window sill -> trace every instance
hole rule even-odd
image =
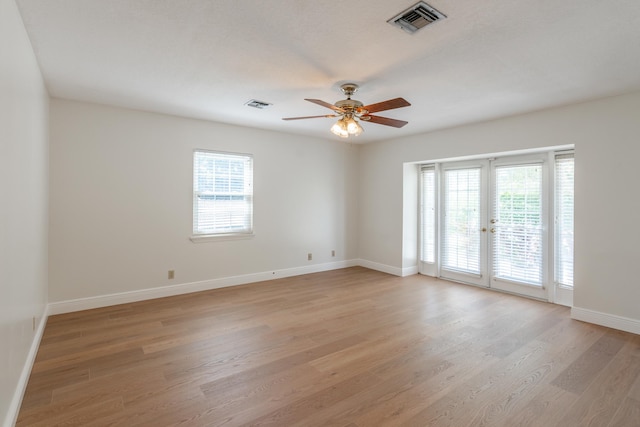
[[[254,237],[254,233],[240,233],[236,234],[226,234],[204,235],[194,235],[189,238],[194,243],[201,243],[222,241],[239,240],[250,239]]]

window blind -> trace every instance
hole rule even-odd
[[[253,172],[253,158],[249,155],[224,153],[200,150],[196,150],[194,154],[193,199],[193,235],[208,235],[252,232]]]
[[[421,261],[429,263],[435,263],[436,226],[436,172],[434,166],[423,166],[421,169],[421,224]]]
[[[495,191],[492,223],[493,263],[493,274],[494,278],[517,281],[542,286],[543,227],[542,220],[542,164],[538,164],[495,167]]]
[[[481,202],[480,198],[481,168],[469,168],[467,169],[455,169],[445,170],[444,177],[443,223],[441,245],[442,267],[447,269],[475,274],[480,274],[481,226]]]
[[[555,226],[556,230],[555,235],[555,255],[554,259],[555,271],[555,282],[563,286],[573,287],[574,233],[574,153],[556,154],[555,161]]]

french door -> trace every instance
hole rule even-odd
[[[475,162],[451,163],[444,165],[441,170],[440,251],[440,276],[448,279],[465,282],[481,286],[488,286],[487,273],[487,235],[486,231],[487,215],[487,173],[488,161],[479,161]]]
[[[421,272],[443,278],[506,291],[543,299],[547,299],[547,263],[548,227],[547,154],[499,159],[456,162],[424,167],[422,175],[422,230],[423,254],[431,249],[436,255],[430,257],[431,263],[423,255],[421,265]],[[432,224],[434,231],[427,231]]]
[[[547,234],[548,200],[546,162],[546,154],[513,159],[491,161],[491,212],[488,226],[490,235],[489,244],[491,281],[490,286],[497,289],[526,295],[547,300],[546,282],[547,274]]]

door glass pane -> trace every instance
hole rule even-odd
[[[542,224],[542,166],[538,164],[528,165],[505,166],[495,168],[495,186],[494,211],[492,228],[493,248],[493,277],[542,286],[543,229]]]
[[[456,169],[446,170],[444,174],[444,209],[442,245],[442,267],[447,269],[476,274],[480,274],[481,216],[481,203],[480,196],[481,168],[471,168],[469,169]]]

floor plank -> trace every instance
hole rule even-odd
[[[640,358],[635,355],[635,345],[630,342],[622,348],[616,352],[614,357],[608,363],[596,376],[590,385],[567,412],[564,418],[565,422],[578,422],[578,425],[599,426],[607,426],[622,405],[635,380],[640,376]],[[607,350],[614,352],[617,344],[613,348],[607,345]],[[621,332],[615,335],[623,335]]]
[[[622,347],[625,343],[626,335],[612,331],[603,336],[586,351],[570,366],[551,382],[552,384],[571,392],[578,394],[582,394],[600,372],[604,369]]]

